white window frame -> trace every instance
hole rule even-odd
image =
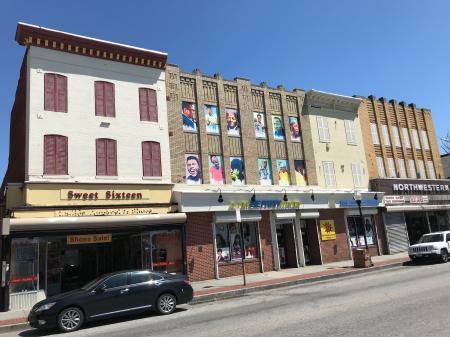
[[[410,172],[410,178],[417,178],[417,171],[416,171],[414,159],[408,159],[408,161]]]
[[[377,124],[373,123],[370,123],[370,127],[371,131],[372,139],[374,145],[380,145],[380,141],[378,131]]]
[[[436,175],[434,167],[433,161],[429,161],[431,160],[427,161],[428,168],[429,174],[429,178],[432,179],[436,179]]]
[[[394,136],[395,146],[397,147],[401,147],[401,142],[400,137],[399,130],[397,126],[392,126]]]
[[[407,174],[406,170],[405,161],[404,159],[398,159],[399,172],[400,178],[407,178]]]
[[[411,130],[413,131],[413,136],[415,149],[421,149],[421,147],[419,137],[418,130],[416,129]]]
[[[418,160],[418,162],[419,174],[421,179],[425,179],[427,178],[426,176],[425,165],[423,160]]]
[[[411,144],[408,129],[406,128],[402,128],[402,134],[404,142],[406,148],[411,149]]]
[[[382,157],[376,157],[377,169],[379,177],[383,178],[386,177],[386,172],[383,159]]]
[[[391,146],[390,136],[389,133],[388,126],[385,124],[382,125],[382,129],[384,140],[384,145],[387,146]]]
[[[324,175],[325,183],[326,187],[336,187],[336,178],[334,166],[334,162],[330,161],[323,161],[322,164]]]
[[[395,178],[397,177],[397,173],[395,167],[395,163],[394,158],[387,158],[389,170],[389,177],[391,178]]]
[[[330,142],[330,134],[328,125],[328,121],[327,117],[321,116],[316,116],[317,125],[318,129],[319,139],[320,142]]]
[[[353,183],[355,187],[362,187],[363,181],[362,177],[362,173],[361,164],[359,163],[351,163],[351,164]]]
[[[422,138],[423,143],[425,150],[430,150],[430,146],[427,133],[425,130],[421,130]]]
[[[357,143],[356,138],[356,134],[354,126],[354,121],[352,120],[344,120],[344,124],[346,133],[347,144],[352,145],[356,145]]]

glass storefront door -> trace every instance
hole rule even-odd
[[[303,247],[305,262],[306,265],[310,265],[311,263],[310,251],[309,244],[309,240],[307,231],[306,222],[305,220],[300,220],[301,229],[301,233],[302,237]]]
[[[427,212],[429,221],[430,223],[431,232],[449,230],[449,221],[447,213],[447,211],[436,211],[434,212]]]
[[[181,246],[181,230],[173,230],[171,231],[163,230],[161,231],[149,232],[149,238],[147,242],[147,250],[146,263],[150,262],[150,266],[152,270],[174,273],[181,273],[183,270],[183,258]],[[148,260],[148,253],[150,253],[150,260]]]
[[[428,225],[426,214],[425,212],[406,212],[405,215],[409,239],[411,245],[417,243],[421,236],[426,233],[430,232]]]

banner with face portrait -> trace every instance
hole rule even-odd
[[[214,105],[210,105],[206,104],[204,106],[204,114],[206,127],[206,131],[207,133],[218,134],[220,133],[219,116],[218,111],[218,107]]]
[[[187,102],[183,101],[182,104],[182,110],[183,130],[186,131],[196,132],[198,131],[198,127],[197,122],[198,121],[197,114],[196,104],[191,102]]]
[[[225,184],[225,181],[223,165],[223,160],[222,156],[216,155],[209,155],[209,170],[210,184],[215,185],[221,185]]]
[[[231,184],[234,185],[244,185],[245,183],[245,170],[244,161],[242,157],[230,157],[231,177]]]
[[[226,108],[225,110],[227,127],[227,131],[229,136],[240,136],[240,125],[239,110],[230,108]]]
[[[266,137],[266,131],[265,118],[264,113],[258,112],[254,112],[253,115],[253,122],[255,134],[256,139],[257,138],[261,138],[265,139]]]
[[[281,116],[272,116],[273,136],[274,139],[277,140],[283,140],[285,139],[285,135],[284,130],[282,118]]]
[[[201,166],[201,162],[199,158],[199,155],[195,154],[185,154],[185,169],[186,183],[189,184],[201,184],[202,182]]]
[[[289,116],[288,118],[290,134],[291,136],[291,140],[295,142],[299,142],[301,141],[300,132],[300,125],[297,117]]]
[[[259,158],[258,161],[258,170],[260,182],[260,185],[272,185],[272,179],[271,168],[270,159],[266,158]]]
[[[307,176],[306,172],[305,161],[303,160],[294,160],[294,164],[296,180],[296,185],[301,186],[306,186],[307,184]]]
[[[287,160],[282,159],[280,160],[276,160],[276,164],[278,177],[280,186],[289,186],[290,184],[290,180],[288,162]]]

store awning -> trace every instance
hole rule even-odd
[[[223,223],[229,223],[238,222],[237,215],[235,211],[227,211],[225,212],[215,212],[215,222],[216,224]],[[240,213],[241,220],[240,222],[252,222],[261,221],[261,214],[259,211],[245,210],[241,210]]]
[[[166,214],[132,215],[122,216],[96,216],[74,217],[29,218],[2,218],[1,235],[8,235],[12,232],[22,232],[38,230],[66,230],[77,229],[100,228],[98,229],[125,228],[135,226],[183,223],[186,221],[186,213],[168,213]]]
[[[450,210],[450,206],[449,204],[445,205],[426,205],[421,204],[417,205],[406,205],[386,206],[387,213],[388,212],[398,212],[419,211],[430,211],[437,210],[435,211],[442,210]]]

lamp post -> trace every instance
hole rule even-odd
[[[368,246],[367,241],[366,231],[364,223],[364,221],[362,213],[361,204],[362,200],[362,196],[361,192],[357,191],[356,191],[354,195],[354,199],[356,202],[358,206],[359,213],[362,226],[365,244],[366,250],[368,250]]]

